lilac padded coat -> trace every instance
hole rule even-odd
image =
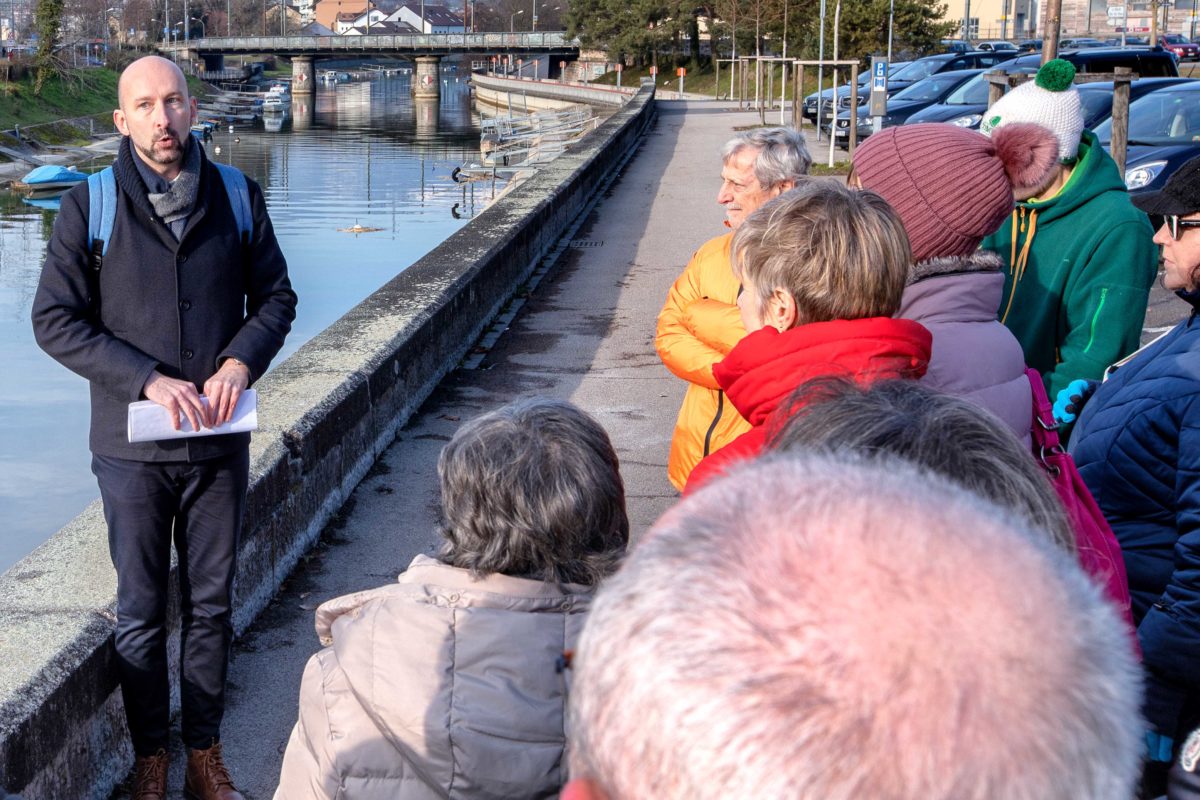
[[[932,357],[922,384],[939,391],[965,399],[986,409],[1003,421],[1028,446],[1032,421],[1031,389],[1026,375],[1023,351],[1013,334],[997,319],[1004,283],[1001,258],[987,251],[979,251],[968,257],[934,258],[912,266],[897,317],[918,321],[933,335]]]

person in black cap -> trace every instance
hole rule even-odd
[[[1193,307],[1188,319],[1114,368],[1083,407],[1071,444],[1076,464],[1122,545],[1144,664],[1146,692],[1143,711],[1147,724],[1147,764],[1142,797],[1157,797],[1164,792],[1168,765],[1177,760],[1175,780],[1188,778],[1180,749],[1189,732],[1200,725],[1200,324],[1200,158],[1196,157],[1179,169],[1161,190],[1132,198],[1142,211],[1165,218],[1153,240],[1162,248],[1162,283]],[[1076,393],[1074,406],[1080,405],[1087,391]]]

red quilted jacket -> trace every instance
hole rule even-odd
[[[691,475],[685,488],[685,495],[738,462],[756,457],[764,447],[769,427],[766,423],[778,406],[800,385],[817,377],[844,376],[860,382],[898,378],[920,379],[929,365],[932,337],[924,327],[911,320],[877,317],[805,324],[782,332],[768,326],[744,337],[712,371],[730,401],[753,428],[723,448],[702,459]],[[772,420],[774,426],[785,420]]]

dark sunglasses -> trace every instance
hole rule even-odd
[[[1191,228],[1195,229],[1200,228],[1200,220],[1184,220],[1176,215],[1167,215],[1165,219],[1170,231],[1172,238],[1177,241],[1180,239],[1182,231]]]

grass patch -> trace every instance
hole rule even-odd
[[[684,91],[688,94],[699,94],[726,99],[737,98],[741,88],[735,84],[734,73],[727,61],[719,64],[719,72],[710,61],[694,62],[690,61],[681,65],[687,70],[684,79]],[[759,88],[760,97],[769,95],[778,101],[782,87],[783,66],[778,64],[763,65]],[[676,67],[663,64],[659,67],[655,82],[660,90],[677,91],[679,86]],[[643,78],[650,78],[650,66],[638,67],[628,67],[623,70],[621,84],[626,87],[637,87]],[[802,96],[817,91],[816,68],[805,68]],[[747,71],[745,86],[747,98],[755,97],[755,76],[752,64]],[[617,85],[616,72],[609,72],[592,82],[604,85]],[[795,71],[789,68],[786,90],[789,102],[792,94]],[[822,85],[828,88],[833,85],[831,70],[826,69]],[[849,82],[849,70],[842,70],[839,74],[839,85]]]
[[[53,123],[64,119],[107,115],[111,121],[111,113],[117,104],[117,88],[118,74],[112,70],[100,67],[75,70],[70,78],[55,77],[47,81],[40,96],[33,94],[33,76],[0,85],[0,129],[10,130],[15,124],[23,127]],[[207,85],[197,79],[188,78],[189,88],[194,97],[203,97],[207,92]],[[41,138],[41,129],[32,133]],[[64,143],[46,139],[48,143]]]

